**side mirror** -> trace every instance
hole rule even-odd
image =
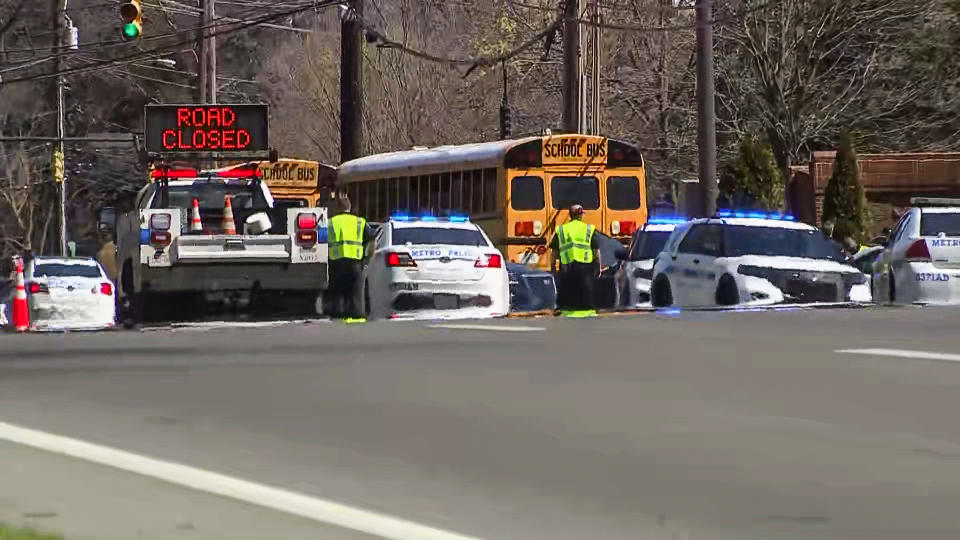
[[[98,230],[102,233],[110,234],[116,240],[116,225],[117,215],[115,207],[105,207],[100,210],[98,217]]]

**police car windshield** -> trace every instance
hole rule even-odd
[[[642,260],[655,258],[663,249],[671,233],[670,231],[645,231],[638,233],[639,237],[634,244],[630,254],[631,260]]]
[[[726,226],[725,249],[726,255],[732,257],[751,255],[797,257],[843,261],[842,254],[819,232],[815,230],[782,228],[778,227],[756,227],[737,225]]]
[[[415,227],[393,228],[392,245],[403,245],[408,243],[415,245],[438,245],[486,246],[487,242],[478,229]]]
[[[930,213],[924,212],[921,219],[920,236],[937,236],[942,233],[946,236],[960,236],[960,213]]]
[[[34,272],[34,277],[79,277],[98,278],[102,276],[98,267],[90,265],[79,264],[45,263],[36,265]]]

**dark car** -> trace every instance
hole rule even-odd
[[[521,312],[551,310],[557,309],[557,292],[553,275],[547,271],[531,268],[521,264],[507,262],[506,266],[509,278],[510,300],[510,312]]]
[[[615,275],[626,256],[626,250],[621,242],[599,231],[595,231],[598,241],[599,262],[595,262],[599,276],[594,287],[595,305],[597,309],[614,309],[616,301],[616,284]]]

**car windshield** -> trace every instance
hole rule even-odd
[[[200,208],[219,209],[225,207],[225,196],[229,195],[231,199],[231,207],[241,209],[266,208],[267,204],[262,195],[261,191],[251,183],[239,183],[207,182],[203,181],[187,185],[169,186],[169,208],[175,208],[188,209],[192,207],[193,199],[197,199]],[[158,194],[152,201],[151,208],[163,208],[161,198]]]
[[[75,277],[98,278],[102,276],[99,267],[85,264],[44,263],[43,263],[36,265],[34,272],[34,277]]]
[[[776,227],[757,227],[733,225],[726,227],[725,248],[726,255],[732,257],[751,255],[798,257],[844,261],[843,253],[819,232],[813,229],[796,229]]]
[[[655,258],[663,249],[672,232],[669,231],[642,231],[634,244],[630,254],[630,260],[642,260]]]
[[[392,245],[412,244],[417,245],[434,245],[438,244],[447,245],[478,246],[488,246],[487,242],[483,235],[476,229],[416,227],[393,228]]]
[[[937,236],[942,233],[946,236],[960,236],[960,213],[930,213],[924,212],[921,219],[920,232],[920,236]]]

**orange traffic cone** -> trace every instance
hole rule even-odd
[[[223,224],[224,234],[231,235],[236,235],[237,233],[235,226],[230,196],[225,196],[225,205],[223,213]]]
[[[23,274],[23,261],[17,258],[17,264],[16,269],[17,273],[16,282],[16,289],[13,302],[12,311],[13,324],[16,331],[23,332],[27,330],[30,324],[29,317],[29,308]]]
[[[190,231],[193,232],[202,232],[202,225],[199,207],[197,198],[194,198],[191,212]]]

